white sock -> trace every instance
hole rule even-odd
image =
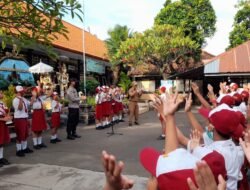
[[[33,138],[33,143],[35,147],[38,143],[38,138]]]
[[[38,138],[38,145],[42,144],[42,137],[38,137],[37,140]]]
[[[55,139],[57,138],[57,134],[54,135]]]
[[[22,148],[21,144],[16,144],[16,148],[18,152],[19,151],[23,149]]]
[[[100,127],[100,123],[98,123],[97,125],[96,123],[96,128]]]
[[[160,135],[163,137],[165,137],[165,134]]]
[[[119,120],[122,120],[122,113],[119,117]]]
[[[57,138],[57,136],[56,135],[52,135],[51,138],[53,140]]]
[[[27,149],[27,141],[22,141],[21,143],[22,147],[22,151],[23,150]]]
[[[3,157],[3,147],[0,147],[0,159],[4,158]]]

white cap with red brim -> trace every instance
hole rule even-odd
[[[208,164],[216,177],[220,174],[224,176],[226,175],[225,162],[223,157],[217,152],[202,148],[197,150],[196,156],[184,149],[177,149],[167,155],[163,155],[159,152],[152,148],[146,148],[141,151],[140,155],[140,159],[141,163],[147,171],[149,171],[152,175],[156,177],[158,182],[158,186],[160,190],[167,190],[174,189],[189,190],[187,182],[187,178],[191,178],[195,182],[193,169],[196,167],[196,163],[201,160],[205,160]],[[213,170],[215,166],[215,171]]]
[[[16,86],[16,92],[23,92],[24,90],[25,89],[21,86]]]

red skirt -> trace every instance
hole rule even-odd
[[[101,104],[97,104],[95,108],[95,112],[96,118],[97,120],[101,120],[103,116],[103,112],[102,109],[103,111],[103,106]]]
[[[7,125],[5,123],[7,122],[3,121],[0,121],[0,145],[8,144],[10,141],[9,129]]]
[[[119,113],[121,110],[122,112],[124,108],[123,107],[123,103],[121,102],[117,102],[118,106]]]
[[[16,137],[18,141],[26,141],[29,135],[29,132],[28,125],[29,127],[28,120],[27,118],[21,118],[19,119],[14,119],[15,130],[17,137]]]
[[[113,111],[112,110],[112,105],[111,101],[106,101],[108,102],[104,102],[102,106],[103,113],[104,114],[102,115],[107,117],[111,115]]]
[[[114,114],[118,114],[120,110],[119,109],[119,102],[115,102],[114,107],[113,105],[113,110]]]
[[[39,132],[43,131],[47,129],[47,125],[45,117],[45,113],[44,110],[40,109],[42,110],[34,110],[32,116],[32,131],[35,132]]]
[[[60,126],[60,113],[58,112],[52,112],[51,121],[51,125],[52,123],[51,128],[59,128]]]

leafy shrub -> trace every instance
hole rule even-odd
[[[4,93],[4,97],[3,100],[5,104],[6,104],[8,108],[11,108],[12,106],[12,102],[15,97],[15,87],[13,85],[9,85],[8,89],[3,92]]]
[[[96,104],[95,103],[95,97],[94,96],[90,96],[88,97],[87,98],[87,104],[92,106],[93,108]]]
[[[88,95],[94,95],[95,93],[95,89],[101,84],[94,78],[93,77],[90,81],[90,79],[86,80],[86,90]],[[84,81],[80,81],[80,89],[83,93],[84,91]]]
[[[130,87],[132,82],[128,76],[123,72],[121,72],[120,76],[120,80],[118,86],[120,86],[124,91],[126,94],[128,92],[129,88]]]

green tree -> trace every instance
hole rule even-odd
[[[228,48],[226,49],[229,49],[237,46],[249,40],[250,38],[250,1],[248,0],[241,0],[243,1],[239,1],[239,3],[237,6],[238,10],[239,9],[234,18],[233,30],[230,33],[229,38],[230,44]]]
[[[178,27],[182,28],[186,36],[190,37],[193,41],[197,42],[201,47],[206,44],[205,38],[213,36],[216,30],[215,26],[216,22],[216,17],[215,12],[211,4],[210,0],[179,0],[175,1],[167,0],[164,5],[164,7],[158,14],[155,19],[155,25],[169,24]]]
[[[76,16],[82,20],[82,11],[81,6],[77,0],[65,0],[61,1],[55,0],[24,0],[20,1],[14,0],[2,0],[0,3],[0,34],[2,46],[3,50],[6,46],[6,44],[16,44],[19,48],[24,47],[31,46],[35,44],[42,44],[46,46],[40,46],[38,47],[44,50],[51,50],[51,42],[56,39],[57,39],[59,35],[63,35],[66,39],[68,31],[62,22],[62,17],[69,13],[70,13],[73,19]]]
[[[147,30],[143,33],[135,33],[133,37],[129,39],[122,43],[116,58],[117,61],[121,61],[125,64],[135,66],[139,64],[146,64],[150,63],[156,65],[162,69],[163,74],[171,74],[175,72],[183,72],[187,68],[194,66],[195,58],[195,53],[199,48],[199,44],[192,40],[188,37],[186,37],[182,29],[176,27],[171,25],[156,25],[151,29]]]
[[[116,25],[116,26],[108,31],[109,38],[106,41],[105,40],[108,51],[108,55],[110,60],[111,65],[112,63],[112,67],[114,78],[114,79],[113,83],[116,84],[118,83],[120,75],[120,73],[122,69],[122,64],[121,60],[117,59],[117,54],[120,48],[121,44],[121,43],[125,41],[133,36],[133,34],[127,26]]]

